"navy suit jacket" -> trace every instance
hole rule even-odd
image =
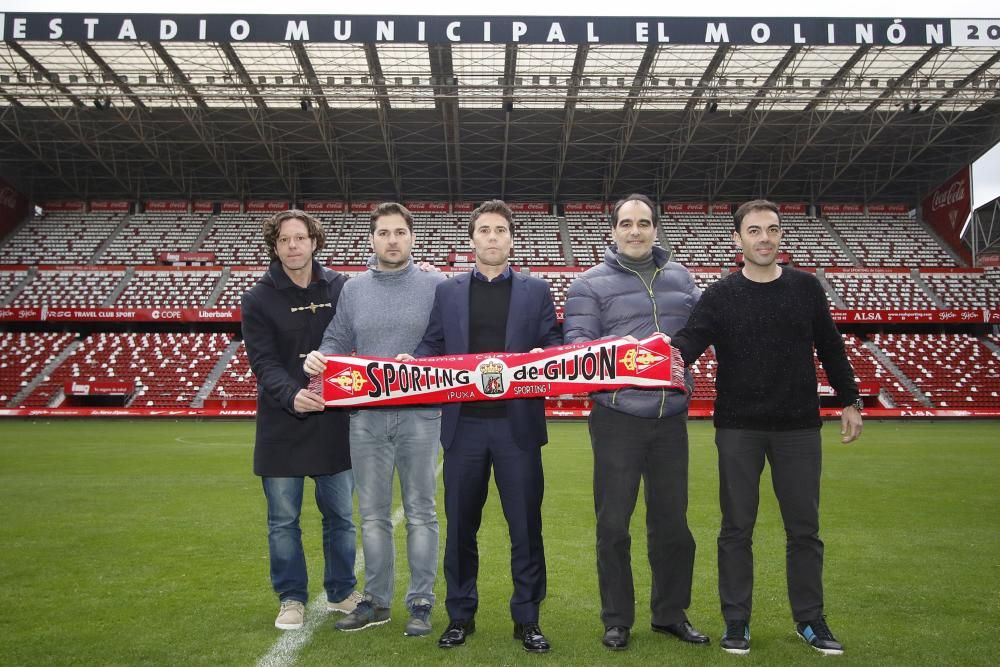
[[[511,295],[505,335],[505,352],[527,352],[534,348],[544,348],[562,344],[561,333],[556,317],[549,284],[543,280],[512,271]],[[444,281],[437,286],[432,311],[423,339],[414,352],[415,357],[437,356],[469,353],[470,282],[473,278],[470,272]],[[512,399],[507,402],[507,414],[516,443],[522,448],[539,447],[547,442],[544,408],[544,399]],[[442,405],[442,445],[449,449],[454,439],[461,407],[461,402]]]

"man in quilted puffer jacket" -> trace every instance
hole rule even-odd
[[[688,444],[687,431],[688,395],[667,390],[629,388],[595,393],[589,423],[594,460],[594,493],[597,524],[597,564],[604,630],[603,644],[611,650],[626,649],[635,618],[629,523],[635,507],[640,480],[644,481],[647,523],[648,557],[652,574],[651,629],[697,645],[709,644],[709,638],[692,627],[685,614],[691,598],[695,544],[687,523]],[[617,202],[610,216],[614,242],[605,252],[604,262],[583,273],[569,288],[565,310],[565,343],[620,337],[642,339],[658,331],[670,335],[683,327],[701,294],[687,268],[668,260],[669,252],[655,245],[658,217],[655,204],[647,197],[635,193]],[[688,389],[694,388],[688,372]]]

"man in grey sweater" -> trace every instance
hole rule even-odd
[[[403,505],[407,523],[407,553],[410,570],[410,585],[405,601],[411,614],[404,633],[410,636],[427,635],[431,630],[430,617],[438,558],[438,531],[435,472],[440,436],[441,415],[439,407],[418,406],[361,409],[353,412],[350,419],[350,446],[362,528],[362,543],[365,562],[365,594],[354,611],[335,625],[340,630],[353,631],[389,622],[394,589],[394,548],[391,515],[394,469],[399,471]],[[409,256],[414,239],[411,213],[403,206],[393,202],[380,204],[371,214],[370,242],[375,255],[369,260],[367,272],[345,283],[335,315],[324,335],[320,348],[307,356],[303,367],[309,375],[321,372],[325,366],[324,354],[357,354],[366,356],[393,357],[402,350],[413,351],[423,336],[434,301],[436,285],[445,278],[441,273],[420,271]]]

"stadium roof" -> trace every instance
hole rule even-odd
[[[0,47],[0,170],[35,197],[210,197],[375,198],[472,200],[495,196],[527,200],[609,199],[636,190],[664,199],[732,200],[761,195],[783,200],[915,202],[956,170],[976,159],[1000,139],[1000,34],[1000,25],[939,19],[589,19],[532,18],[519,22],[511,17],[232,17],[5,14]],[[971,26],[982,33],[983,45],[970,41]],[[903,26],[904,40],[894,40],[893,25]]]

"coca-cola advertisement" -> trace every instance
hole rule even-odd
[[[607,212],[607,205],[601,202],[569,202],[564,205],[564,211],[567,213],[593,213],[602,214]]]
[[[823,204],[821,208],[824,215],[849,214],[863,214],[863,204]]]
[[[360,201],[352,201],[350,204],[349,209],[351,213],[360,213],[369,214],[382,202],[371,200],[362,200]]]
[[[29,209],[29,200],[5,180],[0,177],[0,239],[2,239],[16,227],[19,222],[27,216]]]
[[[794,215],[805,215],[807,211],[806,203],[782,203],[778,205],[778,207],[781,214]]]
[[[169,212],[186,213],[188,210],[188,202],[184,200],[148,200],[144,202],[144,210],[147,212]]]
[[[704,214],[708,212],[708,204],[697,202],[665,202],[663,205],[663,212],[668,214],[673,213],[685,213]]]
[[[45,213],[53,212],[84,212],[86,204],[83,200],[60,200],[58,201],[44,201],[39,204]]]
[[[196,213],[213,213],[213,202],[209,200],[197,200],[193,202],[193,211]]]
[[[868,204],[868,214],[907,214],[910,208],[905,204]]]
[[[413,213],[432,213],[445,214],[449,212],[449,202],[419,201],[408,201],[404,203],[408,210]]]
[[[314,200],[304,202],[304,211],[312,213],[339,213],[345,211],[345,202],[336,200]]]
[[[453,206],[453,211],[456,213],[470,213],[476,208],[476,204],[469,202],[456,202]]]
[[[90,202],[90,210],[93,212],[113,212],[126,213],[130,212],[131,208],[130,202],[122,200],[96,200]]]
[[[542,202],[513,202],[508,204],[514,213],[531,213],[548,214],[550,210],[549,204]]]
[[[938,236],[963,257],[967,262],[971,263],[971,254],[961,241],[961,233],[972,209],[971,176],[971,166],[966,166],[943,183],[922,201],[921,212],[924,220],[934,229]]]
[[[263,200],[248,200],[246,203],[246,212],[276,213],[285,211],[289,209],[289,201]]]

